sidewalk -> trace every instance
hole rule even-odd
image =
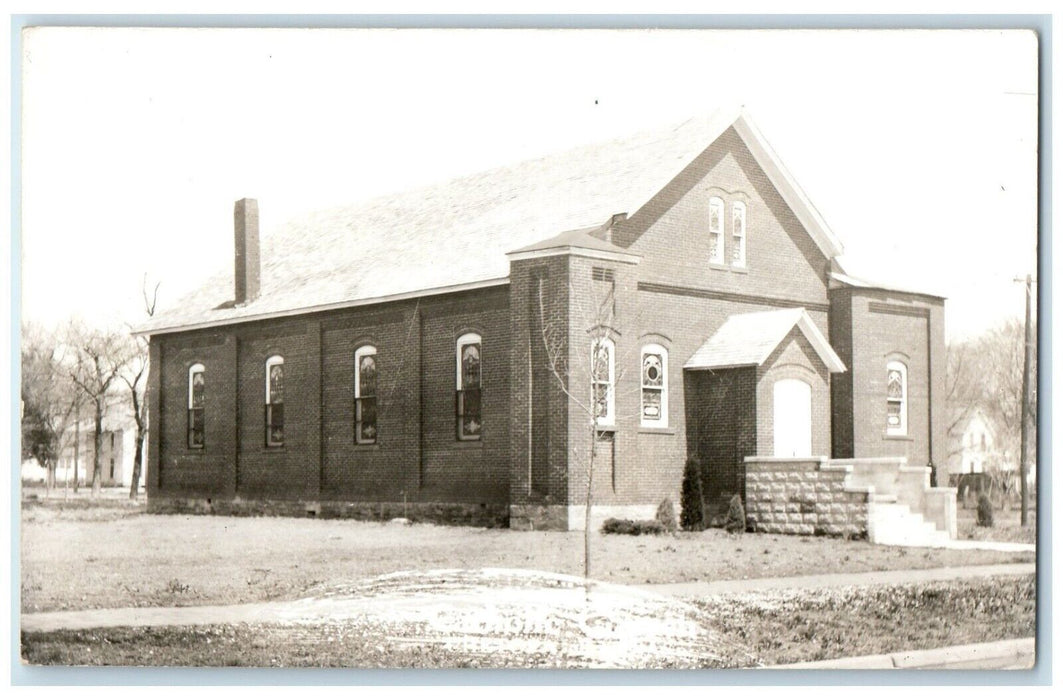
[[[859,573],[821,574],[791,577],[704,582],[690,582],[666,584],[653,584],[638,586],[646,590],[677,597],[695,597],[720,594],[795,588],[824,588],[857,585],[890,585],[993,576],[1032,574],[1036,572],[1036,564],[1032,562],[1021,563],[924,569],[877,571]]]
[[[282,622],[314,616],[327,617],[335,613],[329,600],[304,600],[300,601],[277,601],[236,605],[106,609],[25,613],[21,614],[21,630],[31,632],[128,626],[182,626],[220,624]],[[1035,563],[1010,564],[914,570],[900,570],[845,574],[829,574],[784,578],[644,585],[635,587],[658,594],[679,597],[694,597],[724,593],[793,588],[816,588],[855,585],[879,585],[1003,575],[1022,575],[1035,573]],[[336,605],[345,605],[341,600]]]
[[[768,667],[773,670],[778,669],[863,670],[902,669],[942,670],[947,669],[982,670],[1028,670],[1034,667],[1036,646],[1034,637],[1002,641],[875,655],[790,664]]]

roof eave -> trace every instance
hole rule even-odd
[[[843,362],[820,331],[806,311],[803,311],[796,324],[811,344],[830,373],[838,373],[845,372],[846,368]]]
[[[747,113],[743,108],[733,123],[734,128],[746,144],[775,187],[827,258],[831,259],[843,253],[843,246],[768,143]]]
[[[507,253],[507,258],[511,261],[517,261],[565,255],[571,255],[631,264],[638,264],[642,257],[635,254],[601,250],[568,245],[566,245],[527,251],[518,251]]]
[[[160,327],[141,327],[133,330],[133,335],[142,336],[150,336],[220,327],[286,317],[385,303],[458,292],[508,285],[510,281],[508,277],[496,278],[469,283],[432,288],[396,294],[278,311],[255,314],[239,317]]]

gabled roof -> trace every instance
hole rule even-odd
[[[642,133],[456,179],[420,189],[379,197],[357,205],[331,209],[304,217],[262,236],[261,294],[250,303],[234,306],[232,265],[138,330],[146,333],[184,330],[507,283],[508,269],[507,253],[567,231],[600,223],[623,211],[633,215],[732,125],[827,257],[841,253],[841,246],[743,111],[733,110],[692,119],[675,126]]]
[[[684,365],[684,369],[712,369],[729,367],[756,366],[763,364],[796,326],[803,334],[830,372],[845,372],[845,366],[803,307],[771,311],[731,315],[711,338],[702,345]]]

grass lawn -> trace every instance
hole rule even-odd
[[[120,502],[86,506],[80,501],[24,502],[21,533],[21,609],[26,612],[67,609],[222,604],[298,598],[316,586],[347,583],[387,572],[444,568],[479,569],[484,567],[527,569],[577,575],[582,573],[582,532],[524,532],[416,524],[411,526],[339,520],[152,515]],[[593,534],[593,578],[630,584],[732,579],[1031,561],[1034,554],[897,548],[829,538],[749,534],[732,536],[721,530],[646,537]]]
[[[1021,526],[1021,511],[1017,504],[1009,508],[994,510],[994,524],[990,527],[981,527],[976,524],[977,508],[957,507],[957,538],[961,539],[987,541],[985,540],[1027,543],[1036,543],[1036,508],[1031,505],[1028,514],[1028,523],[1026,527]]]
[[[691,657],[645,656],[626,667],[735,668],[891,652],[1030,636],[1034,634],[1035,595],[1033,575],[882,587],[856,587],[815,591],[779,591],[704,598],[695,602],[692,609],[701,626],[702,654]],[[368,624],[361,620],[309,625],[249,624],[154,628],[123,628],[22,634],[22,658],[33,664],[90,665],[331,667],[362,668],[442,668],[465,667],[577,668],[596,664],[584,654],[588,648],[586,635],[568,647],[563,634],[552,652],[503,641],[490,646],[453,644],[414,626]],[[511,641],[528,639],[521,634]]]

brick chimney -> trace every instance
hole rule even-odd
[[[259,297],[260,285],[259,221],[257,200],[247,198],[236,201],[234,208],[235,250],[235,304],[245,304]]]

